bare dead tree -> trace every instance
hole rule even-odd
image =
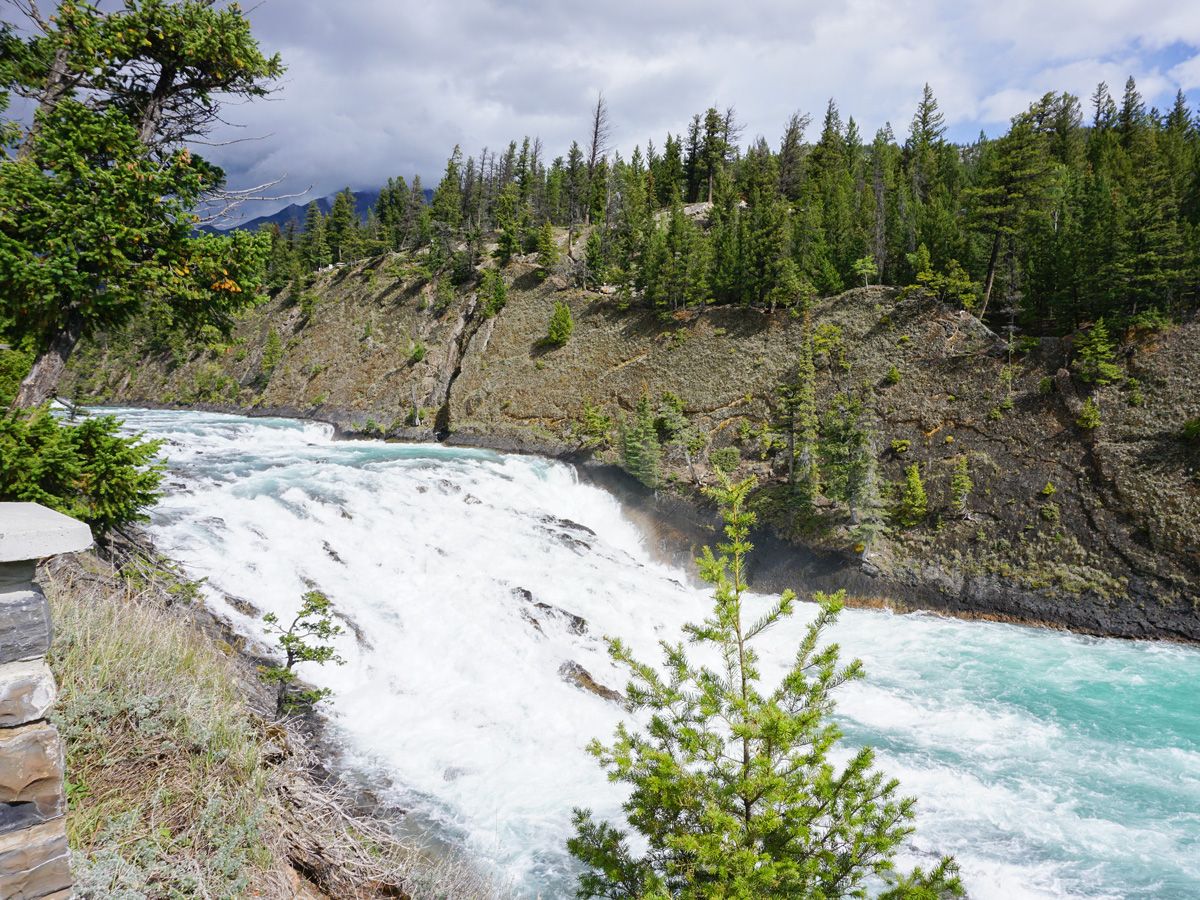
[[[587,168],[589,177],[593,175],[597,166],[610,148],[611,136],[612,129],[608,109],[603,94],[599,92],[595,107],[592,113]]]
[[[597,95],[596,104],[592,112],[589,146],[586,165],[587,183],[591,184],[596,170],[610,148],[612,129],[607,105],[602,92]],[[584,225],[590,224],[590,203],[584,201]]]

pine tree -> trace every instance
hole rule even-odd
[[[595,741],[588,747],[613,779],[632,787],[625,813],[646,851],[636,856],[624,832],[582,810],[575,810],[576,833],[567,846],[584,865],[577,896],[619,898],[769,898],[859,896],[872,877],[894,882],[883,898],[963,896],[954,861],[944,858],[929,875],[919,871],[897,880],[891,858],[911,831],[914,800],[898,796],[899,784],[876,770],[873,750],[863,747],[842,764],[830,759],[842,734],[830,718],[837,688],[864,675],[860,661],[840,665],[838,645],[822,645],[822,637],[840,614],[844,594],[814,596],[821,608],[799,644],[793,664],[775,689],[763,689],[756,640],[794,612],[796,595],[787,590],[758,619],[749,619],[746,574],[754,514],[745,509],[754,479],[711,489],[724,518],[726,541],[699,557],[700,576],[714,588],[713,613],[701,623],[685,626],[686,640],[722,660],[717,669],[692,661],[684,642],[663,644],[663,669],[638,661],[619,639],[609,640],[610,655],[633,674],[625,695],[632,710],[650,714],[645,731],[620,724],[611,747]]]
[[[354,194],[347,188],[337,194],[325,224],[326,238],[332,258],[338,262],[352,262],[357,258],[359,243],[359,225]]]
[[[485,316],[489,318],[498,314],[505,307],[507,300],[507,286],[501,273],[492,269],[484,269],[483,278],[479,293]]]
[[[1114,344],[1110,337],[1105,320],[1101,318],[1077,341],[1075,359],[1073,365],[1082,380],[1089,383],[1100,385],[1108,384],[1120,380],[1122,374],[1120,369],[1115,363]]]
[[[538,231],[537,248],[538,276],[543,279],[550,275],[559,262],[559,251],[551,223],[547,220]]]
[[[781,142],[778,156],[779,192],[786,201],[793,203],[800,199],[803,180],[804,135],[809,123],[809,116],[793,113],[789,118]]]
[[[809,511],[813,509],[821,492],[821,480],[818,449],[819,427],[815,395],[815,372],[812,343],[811,314],[808,308],[804,308],[802,333],[794,376],[780,387],[779,394],[780,403],[779,426],[784,435],[788,478],[793,498],[802,510]]]
[[[706,199],[712,203],[715,180],[718,173],[723,167],[729,148],[724,120],[715,107],[709,107],[704,116],[703,142],[700,151],[700,167],[699,176],[707,191]]]
[[[263,226],[271,242],[267,263],[265,284],[268,289],[275,292],[281,291],[290,284],[295,274],[296,254],[288,238],[276,224]]]
[[[557,301],[548,324],[546,343],[553,347],[562,347],[568,342],[574,330],[574,323],[570,306],[562,301]]]
[[[857,511],[864,494],[868,471],[872,464],[871,435],[864,421],[865,409],[861,400],[842,393],[833,398],[821,419],[820,428],[819,451],[824,495],[831,499],[845,502],[853,520],[857,521]]]
[[[444,248],[448,248],[451,242],[458,238],[462,224],[462,152],[460,147],[456,145],[446,165],[445,172],[434,193],[430,210],[433,229]]]
[[[638,403],[631,420],[623,421],[621,431],[621,452],[623,468],[644,485],[651,488],[657,488],[661,477],[661,447],[655,422],[655,417],[649,396],[644,393]]]
[[[497,247],[493,254],[501,267],[507,266],[513,256],[520,252],[522,244],[522,237],[520,227],[518,186],[510,182],[501,192],[495,204],[495,218],[498,231],[497,240]]]
[[[331,261],[331,255],[326,236],[325,219],[316,201],[311,201],[306,208],[303,233],[300,244],[300,254],[309,270],[314,271],[329,265]]]
[[[1032,115],[1024,114],[1015,118],[1008,134],[991,144],[981,186],[967,192],[974,220],[989,236],[991,245],[979,317],[983,318],[988,308],[1003,241],[1017,234],[1029,210],[1041,209],[1050,174],[1049,162],[1041,136],[1036,132]]]
[[[914,115],[905,149],[913,188],[913,196],[920,203],[927,201],[939,176],[938,167],[940,160],[939,151],[944,143],[945,125],[944,116],[940,111],[930,85],[925,83],[922,98]]]
[[[905,470],[905,478],[895,510],[895,517],[898,523],[905,527],[914,527],[921,524],[928,515],[928,504],[926,492],[920,475],[919,466],[914,463]]]

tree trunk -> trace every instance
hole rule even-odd
[[[978,318],[982,321],[986,312],[989,302],[991,293],[993,288],[1001,241],[1001,235],[998,230],[994,237],[986,279],[983,299]]]
[[[65,47],[61,47],[56,50],[45,86],[38,100],[38,112],[47,115],[52,112],[71,87],[68,81],[68,54]],[[18,151],[18,159],[28,158],[33,151],[40,126],[36,113],[25,137]]]
[[[22,382],[10,408],[35,408],[53,397],[70,356],[81,337],[83,321],[79,314],[72,312],[62,330],[56,335],[47,348],[38,355],[29,374]]]
[[[174,86],[177,73],[174,67],[168,66],[161,71],[154,89],[143,113],[139,127],[139,139],[143,144],[150,146],[164,114],[167,100]]]

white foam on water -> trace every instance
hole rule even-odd
[[[621,690],[627,677],[606,656],[602,635],[621,635],[643,659],[656,660],[658,639],[678,639],[680,624],[703,617],[710,602],[683,571],[653,561],[640,534],[610,494],[578,481],[570,467],[536,458],[437,447],[334,441],[327,426],[196,413],[123,411],[130,427],[166,438],[170,491],[154,513],[153,533],[164,550],[206,581],[210,601],[249,635],[263,637],[261,622],[225,601],[228,593],[289,619],[309,585],[319,586],[353,625],[337,642],[346,665],[304,669],[304,677],[336,691],[330,709],[355,766],[390,778],[402,803],[533,892],[567,897],[573,869],[564,847],[573,806],[587,806],[616,819],[622,797],[583,748],[594,736],[607,740],[623,714],[617,706],[563,681],[558,668],[568,660],[583,665],[599,683]],[[882,766],[918,798],[918,829],[904,861],[928,865],[938,852],[955,852],[974,897],[1183,897],[1200,895],[1200,711],[1191,705],[1200,675],[1200,654],[1191,648],[1103,641],[996,624],[848,609],[832,636],[867,665],[868,680],[846,687],[838,706],[849,744],[874,743]],[[782,673],[814,609],[807,605],[763,642],[766,678]],[[566,613],[586,619],[587,632],[576,634]]]

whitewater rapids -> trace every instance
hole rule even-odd
[[[536,897],[572,896],[573,867],[564,846],[574,805],[617,818],[622,794],[582,749],[592,737],[610,738],[622,709],[563,680],[563,663],[578,663],[601,684],[620,691],[627,679],[607,658],[601,636],[620,635],[645,659],[657,660],[657,642],[704,615],[710,602],[688,572],[657,561],[615,497],[578,480],[572,467],[544,459],[438,446],[334,440],[328,427],[311,423],[188,412],[119,410],[129,429],[165,439],[168,490],[149,527],[161,549],[205,582],[206,600],[249,636],[262,637],[261,612],[290,620],[304,591],[315,585],[329,595],[347,627],[337,647],[347,664],[305,669],[304,677],[335,692],[329,708],[353,769],[390,780],[393,800]],[[867,680],[843,690],[837,713],[851,747],[868,742],[879,749],[879,764],[919,798],[917,831],[902,863],[929,862],[937,851],[956,854],[972,897],[1200,897],[1200,650],[1167,644],[1102,640],[1016,626],[848,609],[832,635],[866,666]],[[767,680],[781,672],[814,609],[807,604],[763,645]],[[229,596],[251,602],[260,614],[248,615]]]

